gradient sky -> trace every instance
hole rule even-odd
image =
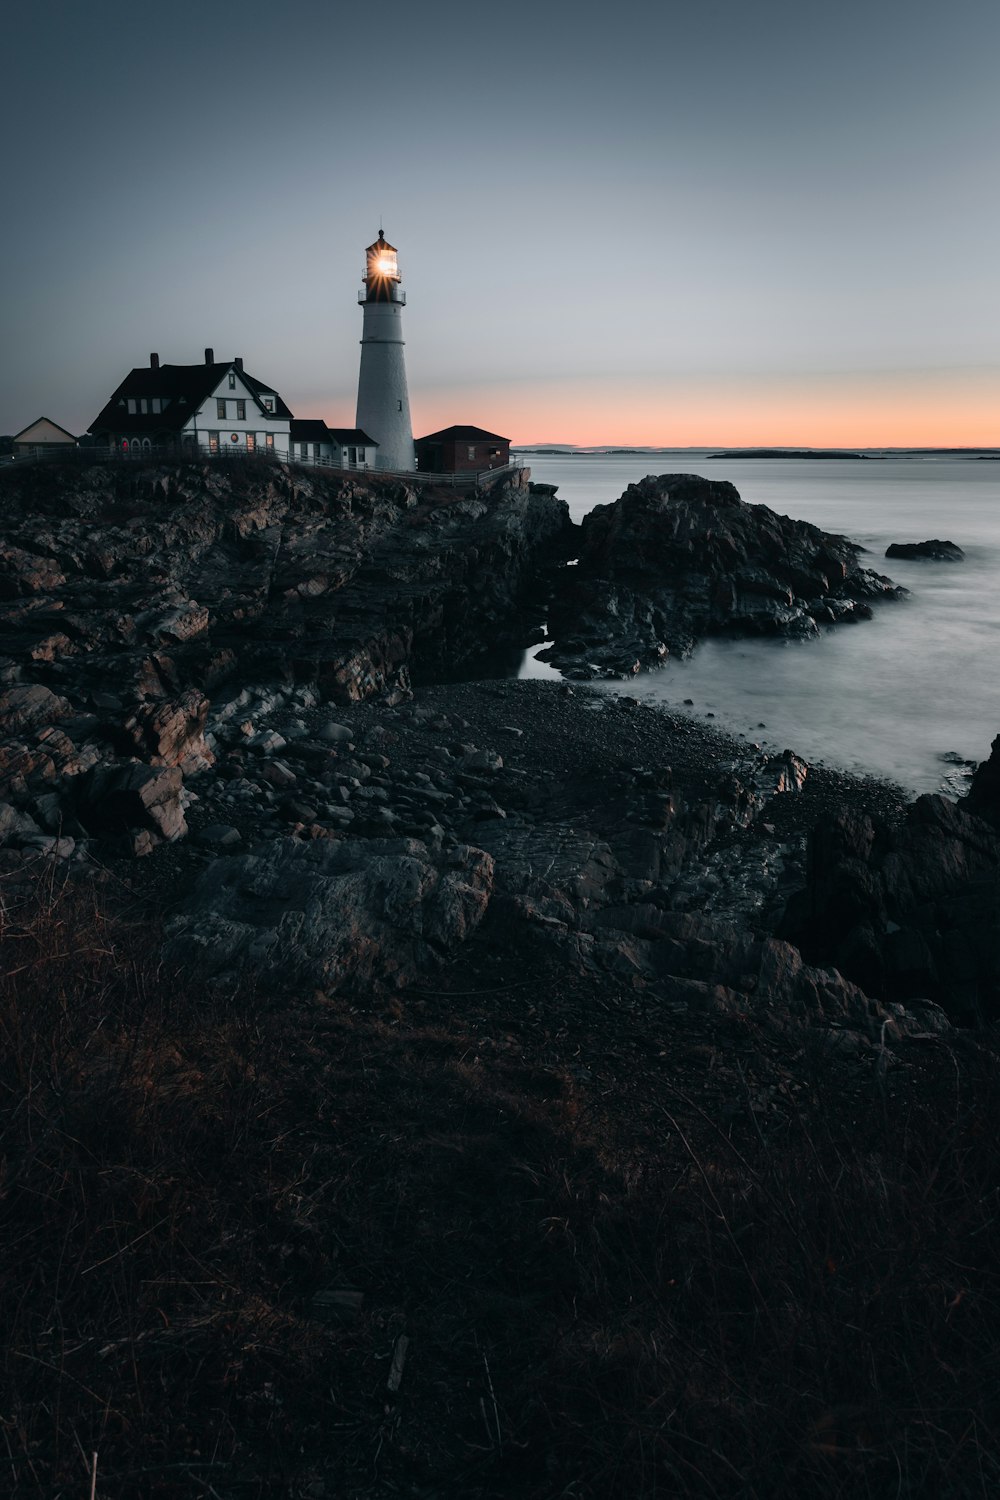
[[[41,413],[82,432],[128,369],[156,350],[164,362],[195,363],[207,344],[278,387],[295,413],[353,425],[361,322],[356,300],[365,249],[380,224],[401,253],[411,405],[416,435],[455,421],[474,422],[528,443],[1000,445],[1000,203],[995,174],[1000,151],[1000,4],[995,0],[680,0],[595,6],[538,0],[488,8],[445,1],[340,6],[306,0],[172,0],[172,4],[19,0],[4,29],[5,230],[0,236],[0,432],[15,432]]]

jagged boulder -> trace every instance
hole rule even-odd
[[[188,775],[213,765],[214,756],[203,737],[210,701],[198,690],[190,690],[172,701],[141,704],[125,722],[125,728],[139,753],[147,756],[153,764],[178,767]]]
[[[800,639],[815,635],[819,626],[869,618],[871,601],[897,598],[906,593],[889,579],[859,565],[860,546],[807,523],[780,516],[763,506],[745,504],[732,484],[684,474],[651,476],[632,486],[612,505],[598,506],[583,520],[579,564],[560,575],[548,626],[556,644],[542,655],[576,676],[623,676],[660,662],[668,654],[686,654],[698,639],[710,633],[768,634]]]
[[[76,793],[77,814],[82,824],[93,834],[126,838],[136,855],[149,853],[160,842],[172,842],[185,836],[188,830],[181,802],[183,776],[179,769],[140,764],[100,766],[80,778]]]
[[[179,964],[194,964],[201,973],[227,977],[248,970],[272,983],[303,982],[331,991],[343,985],[402,987],[468,937],[484,915],[492,890],[493,860],[482,850],[461,846],[436,854],[420,841],[408,839],[316,840],[304,843],[292,838],[275,841],[241,857],[233,855],[213,862],[201,876],[182,914],[171,925],[166,955]]]
[[[17,683],[7,688],[0,696],[0,735],[9,736],[55,723],[64,718],[72,711],[68,701],[41,684],[27,683]]]

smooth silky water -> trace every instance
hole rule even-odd
[[[611,502],[643,475],[683,472],[732,481],[743,499],[841,534],[869,549],[860,561],[912,591],[908,600],[876,606],[873,621],[823,629],[818,639],[800,643],[767,639],[706,641],[689,657],[610,688],[679,708],[690,698],[692,715],[714,715],[718,725],[774,749],[791,748],[811,761],[892,779],[914,792],[965,789],[949,759],[985,760],[1000,724],[1000,462],[972,457],[894,457],[851,460],[752,459],[710,460],[705,449],[634,455],[523,455],[536,481],[557,484],[576,522],[596,504]],[[910,562],[884,558],[889,543],[945,538],[964,548],[963,563]],[[555,675],[536,658],[537,648],[521,663],[520,676]]]

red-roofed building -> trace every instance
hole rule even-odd
[[[442,473],[475,472],[504,467],[510,463],[510,439],[471,425],[455,425],[416,440],[415,445],[418,471]]]

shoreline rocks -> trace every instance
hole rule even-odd
[[[815,636],[821,626],[870,618],[872,602],[901,599],[907,591],[858,562],[862,549],[845,538],[743,502],[731,483],[682,474],[649,476],[628,488],[616,503],[597,507],[584,518],[578,564],[558,575],[548,628],[555,645],[541,655],[572,678],[627,677],[672,655],[687,655],[699,639],[709,634],[776,635],[798,640]]]
[[[155,906],[175,911],[168,953],[225,982],[249,969],[275,987],[297,982],[370,994],[398,989],[476,942],[498,943],[528,975],[539,958],[597,988],[607,979],[699,1015],[752,1016],[764,1026],[834,1025],[868,1039],[941,1025],[935,1000],[961,1015],[988,1008],[992,970],[984,926],[1000,861],[993,827],[939,799],[924,799],[901,822],[899,793],[816,770],[629,699],[576,693],[566,683],[442,681],[413,693],[411,679],[448,678],[488,646],[523,641],[546,566],[568,547],[565,506],[521,482],[487,498],[260,470],[241,476],[191,467],[124,476],[74,470],[64,489],[54,468],[17,483],[35,508],[9,516],[20,542],[0,605],[9,656],[0,664],[0,868],[12,873],[58,857],[83,875],[119,858],[144,857],[140,885]],[[582,599],[581,632],[601,630],[608,667],[634,651],[680,649],[703,628],[814,633],[818,620],[854,618],[900,589],[859,565],[853,544],[741,502],[734,488],[686,475],[648,479],[586,521],[579,567],[561,573],[552,615],[566,629]],[[950,989],[946,963],[959,941],[983,953]],[[824,816],[832,831],[815,835],[807,862],[804,836]],[[62,635],[74,653],[36,649]],[[983,772],[972,802],[992,798]]]

